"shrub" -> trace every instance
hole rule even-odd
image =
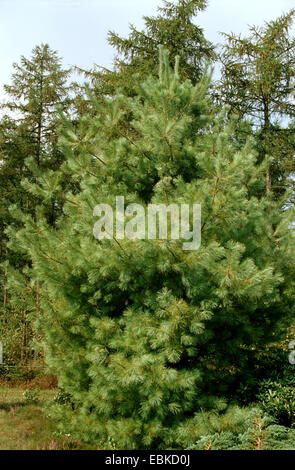
[[[26,404],[36,404],[38,403],[39,391],[40,390],[25,390],[23,393],[24,399],[25,397]]]
[[[60,405],[63,404],[72,403],[72,399],[70,394],[69,394],[63,390],[59,390],[54,396],[53,399],[53,403],[56,404]]]
[[[291,426],[295,421],[295,387],[267,380],[261,383],[259,393],[257,398],[262,408],[266,413],[274,418],[280,424],[287,426]]]

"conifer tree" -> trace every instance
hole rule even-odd
[[[33,288],[28,273],[22,275],[22,270],[31,263],[17,245],[13,251],[7,247],[8,238],[5,230],[10,226],[11,233],[19,228],[9,211],[10,206],[15,205],[24,213],[31,213],[35,218],[35,206],[41,202],[39,197],[27,192],[22,183],[26,178],[29,185],[35,182],[42,173],[50,169],[51,173],[58,169],[63,160],[63,156],[57,144],[57,128],[59,121],[55,106],[60,105],[67,112],[70,102],[68,81],[70,70],[64,70],[57,52],[42,44],[34,48],[29,59],[22,56],[19,63],[13,64],[14,70],[11,84],[3,86],[8,97],[2,108],[5,113],[0,123],[0,181],[1,185],[0,204],[1,223],[0,230],[0,263],[4,263],[0,273],[1,295],[0,334],[4,347],[6,361],[26,360],[30,355],[29,343],[32,336],[28,313],[38,305],[37,285]],[[61,210],[60,197],[42,201],[44,210],[51,225]],[[15,283],[11,277],[11,290],[7,286],[9,271],[7,261],[14,270]],[[15,332],[20,332],[17,341]],[[31,164],[27,163],[30,158]]]
[[[61,143],[67,160],[63,168],[79,181],[81,192],[69,194],[61,217],[53,229],[45,219],[18,214],[24,225],[15,238],[31,257],[35,276],[45,287],[40,306],[43,312],[35,327],[44,334],[44,346],[50,370],[58,376],[59,384],[71,397],[72,405],[56,407],[63,422],[63,429],[90,442],[106,446],[109,441],[118,449],[155,449],[181,447],[184,434],[188,446],[195,412],[218,405],[217,398],[223,395],[240,380],[256,350],[279,337],[294,311],[294,232],[289,228],[294,216],[292,208],[282,211],[283,200],[276,202],[267,197],[256,198],[257,191],[262,187],[265,166],[258,166],[249,141],[240,152],[234,146],[235,121],[225,124],[225,112],[215,116],[210,114],[211,105],[206,97],[211,78],[206,73],[198,84],[180,80],[177,60],[174,72],[169,68],[169,54],[161,49],[159,78],[149,77],[144,83],[138,82],[137,97],[129,98],[119,94],[102,110],[99,104],[96,117],[83,117],[77,130],[66,120]],[[202,204],[202,239],[200,248],[195,251],[183,251],[183,239],[122,239],[115,234],[103,240],[96,240],[93,235],[94,207],[103,202],[115,208],[117,195],[125,198],[125,204],[138,203],[146,210],[148,204]],[[139,137],[134,141],[125,137],[110,138],[110,131],[127,107],[135,117],[131,124]],[[46,193],[48,185],[39,183],[39,191]]]
[[[50,49],[49,44],[42,44],[33,49],[30,59],[21,56],[20,64],[13,63],[14,71],[11,85],[4,85],[4,89],[9,98],[2,107],[13,113],[14,120],[17,124],[27,148],[22,148],[23,159],[33,155],[34,160],[39,167],[56,167],[56,162],[60,162],[61,157],[56,145],[56,126],[57,120],[56,105],[61,105],[66,109],[69,105],[69,88],[67,81],[71,70],[63,70],[60,59],[56,51]]]
[[[144,80],[150,73],[157,78],[159,59],[159,47],[164,46],[170,53],[170,64],[173,68],[176,55],[180,56],[180,74],[183,79],[189,78],[194,83],[199,80],[207,63],[216,61],[215,46],[205,38],[203,30],[195,24],[197,15],[207,8],[207,0],[180,0],[170,1],[164,0],[156,16],[144,16],[144,27],[142,31],[137,30],[134,25],[130,25],[130,32],[128,38],[123,38],[111,30],[108,36],[108,41],[115,49],[117,54],[115,58],[113,68],[109,70],[99,66],[94,66],[92,70],[86,71],[76,66],[76,70],[84,75],[89,82],[96,99],[104,106],[105,98],[116,95],[118,90],[129,96],[134,96],[137,92],[134,76],[138,76],[140,80]],[[92,101],[88,99],[88,86],[76,84],[75,89],[75,103],[77,114],[81,116],[91,113],[95,116],[97,105],[91,106]],[[137,138],[136,132],[129,124],[133,117],[131,112],[125,109],[121,118],[113,129],[113,134],[127,136],[133,140]]]
[[[144,16],[144,29],[140,32],[134,25],[130,25],[130,33],[127,38],[123,38],[111,30],[108,36],[108,43],[115,48],[117,53],[114,64],[114,70],[96,67],[85,75],[92,79],[97,96],[114,95],[118,88],[123,89],[125,93],[132,95],[135,93],[133,75],[138,74],[143,81],[150,73],[157,77],[159,50],[159,46],[163,45],[170,53],[170,64],[173,66],[176,55],[180,56],[180,72],[182,79],[190,78],[194,84],[200,79],[206,62],[212,62],[215,58],[214,46],[205,37],[202,28],[195,24],[195,17],[207,7],[207,0],[177,0],[173,2],[164,0],[164,5],[158,8],[158,16]]]
[[[252,132],[255,136],[256,146],[261,161],[265,159],[267,155],[272,157],[272,162],[266,176],[266,190],[278,196],[288,188],[293,186],[293,180],[289,177],[294,171],[294,151],[295,147],[293,122],[295,115],[295,108],[294,101],[290,99],[295,75],[295,39],[290,36],[290,32],[294,19],[295,9],[273,21],[266,23],[263,28],[254,26],[250,28],[250,36],[244,37],[223,33],[226,40],[221,54],[222,70],[222,75],[219,85],[219,96],[222,102],[227,104],[230,108],[231,112],[237,114],[241,120],[246,118],[251,119],[253,126]]]

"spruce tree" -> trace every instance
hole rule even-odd
[[[56,407],[64,430],[100,446],[111,443],[118,449],[144,449],[181,448],[186,434],[186,445],[194,445],[194,434],[189,438],[196,411],[222,405],[218,400],[232,389],[249,369],[249,362],[257,351],[280,336],[294,311],[294,233],[290,228],[294,209],[282,210],[285,201],[276,202],[267,196],[257,199],[256,193],[264,184],[265,166],[258,166],[249,141],[240,152],[235,149],[235,121],[226,124],[225,113],[210,114],[211,105],[207,97],[210,75],[205,74],[198,84],[180,80],[177,60],[174,71],[170,69],[168,52],[161,49],[159,75],[137,83],[137,97],[129,98],[119,94],[108,102],[104,111],[98,106],[96,117],[83,118],[77,131],[66,119],[61,144],[67,159],[62,171],[69,172],[79,181],[81,192],[68,195],[63,215],[53,229],[44,217],[38,219],[18,214],[24,225],[15,238],[31,258],[35,276],[44,287],[41,302],[42,313],[35,326],[43,332],[46,358],[52,372],[58,376],[59,384],[71,397],[72,405]],[[202,237],[200,249],[193,251],[183,251],[183,239],[122,239],[116,236],[99,241],[93,237],[94,207],[105,202],[115,208],[117,195],[125,198],[125,206],[136,202],[146,209],[148,204],[202,204]],[[133,114],[132,126],[139,137],[134,141],[125,137],[110,138],[110,130],[127,107]],[[48,185],[44,183],[40,190],[46,193]]]
[[[100,67],[95,67],[90,71],[86,72],[86,76],[92,80],[97,96],[114,95],[119,88],[129,95],[136,93],[133,77],[137,73],[142,81],[150,74],[157,76],[158,66],[159,48],[162,44],[170,53],[170,64],[173,66],[176,55],[180,56],[180,72],[182,79],[190,78],[194,84],[200,79],[206,63],[214,61],[216,57],[213,44],[205,38],[202,28],[194,23],[198,13],[205,10],[207,6],[207,0],[177,0],[173,2],[164,0],[163,6],[158,7],[158,16],[144,16],[144,29],[140,32],[134,25],[130,25],[130,32],[127,38],[122,38],[113,31],[109,31],[108,40],[109,44],[118,52],[114,62],[114,69],[110,70]]]

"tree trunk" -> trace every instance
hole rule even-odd
[[[270,154],[270,128],[269,107],[269,103],[265,101],[264,106],[264,122],[265,142],[265,156]],[[270,168],[268,167],[266,174],[266,193],[269,194],[271,193],[272,185],[272,181],[271,177]]]

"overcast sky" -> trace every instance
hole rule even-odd
[[[48,43],[50,47],[57,50],[62,58],[65,66],[76,65],[85,68],[90,68],[94,63],[108,67],[111,66],[114,53],[113,49],[108,45],[106,39],[108,30],[113,30],[123,35],[127,35],[129,22],[139,28],[143,26],[142,16],[156,14],[157,6],[162,5],[161,0],[0,0],[0,90],[4,82],[9,84],[12,71],[12,63],[19,61],[21,55],[29,57],[34,46],[43,43]],[[247,25],[259,25],[266,21],[272,20],[295,6],[295,0],[209,0],[209,7],[196,18],[196,23],[204,28],[206,37],[215,43],[221,41],[220,31],[240,33],[247,34]]]

